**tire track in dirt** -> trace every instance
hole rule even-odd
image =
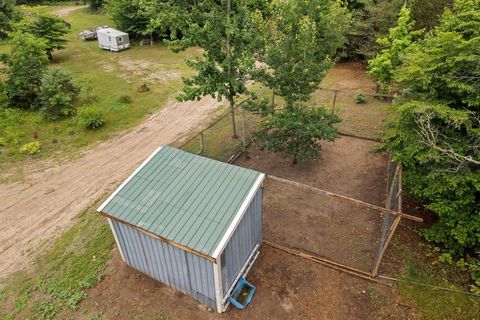
[[[139,126],[129,130],[110,140],[100,143],[81,154],[79,158],[36,172],[32,171],[27,180],[8,184],[0,184],[0,257],[0,279],[6,277],[13,272],[28,266],[40,244],[52,239],[72,225],[74,218],[91,203],[113,189],[124,179],[153,151],[162,144],[168,144],[183,138],[191,131],[207,121],[209,117],[220,105],[215,99],[205,98],[200,101],[169,104],[149,118]],[[45,163],[39,163],[38,167],[44,167]]]

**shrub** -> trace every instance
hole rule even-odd
[[[337,130],[333,125],[341,121],[338,117],[328,112],[322,107],[311,108],[301,105],[295,104],[280,111],[274,112],[265,117],[261,124],[261,130],[257,137],[266,149],[274,151],[293,158],[293,163],[297,163],[298,161],[305,162],[309,160],[316,159],[320,156],[320,151],[319,140],[334,141],[338,136]]]
[[[104,112],[97,107],[93,106],[89,106],[82,108],[79,112],[79,124],[83,127],[89,129],[96,129],[104,125],[105,121],[105,116]]]
[[[20,149],[19,150],[20,153],[28,155],[32,155],[36,154],[40,152],[41,146],[40,142],[36,141],[34,142],[27,143],[23,145],[22,145]]]
[[[47,72],[42,79],[42,84],[39,96],[39,100],[43,117],[47,120],[57,120],[74,114],[75,112],[74,101],[77,97],[81,89],[73,83],[71,74],[63,70],[56,69]]]
[[[37,96],[41,86],[41,80],[44,73],[47,69],[48,59],[45,53],[46,46],[45,41],[28,34],[16,33],[11,37],[11,54],[7,57],[8,71],[8,79],[6,83],[7,94],[12,107],[17,107],[27,109],[33,109],[37,107]]]
[[[5,85],[1,82],[0,83],[0,111],[8,107],[8,98]]]
[[[119,101],[119,102],[124,104],[128,104],[132,103],[132,99],[131,96],[127,95],[123,95],[121,96],[120,97],[118,101]]]
[[[360,92],[360,94],[359,92],[355,98],[355,103],[358,104],[363,104],[367,103],[367,99],[365,95]]]

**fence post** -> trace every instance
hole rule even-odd
[[[335,112],[335,107],[336,103],[337,95],[338,90],[336,88],[334,91],[334,96],[332,108],[331,112],[332,116]]]
[[[200,155],[203,156],[204,156],[204,150],[205,146],[204,139],[204,133],[203,130],[200,134]]]
[[[246,124],[246,113],[245,108],[242,107],[242,136],[243,150],[245,153],[247,145],[246,140],[247,131]]]

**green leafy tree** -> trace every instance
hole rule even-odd
[[[374,57],[378,50],[378,44],[374,41],[380,37],[385,37],[388,33],[388,29],[394,26],[398,13],[405,0],[359,0],[357,1],[347,1],[345,4],[352,14],[353,22],[347,34],[347,40],[342,50],[342,56],[348,60],[367,60]]]
[[[46,69],[47,71],[48,59],[45,53],[46,45],[45,41],[30,34],[20,33],[13,33],[10,41],[11,45],[11,53],[7,58],[7,64],[8,66],[6,86],[7,93],[11,107],[18,107],[26,109],[33,109],[38,107],[37,98],[41,85],[41,80]]]
[[[104,4],[104,0],[89,0],[89,5],[90,9],[92,12],[96,12],[102,9],[102,8]]]
[[[390,29],[388,37],[377,39],[377,43],[382,47],[381,51],[373,59],[368,61],[368,72],[376,81],[385,86],[391,85],[394,79],[396,69],[401,65],[407,50],[412,44],[416,36],[418,36],[422,31],[412,31],[415,23],[412,19],[410,13],[410,9],[403,7],[400,11],[396,26]]]
[[[179,95],[179,100],[196,100],[208,95],[220,99],[225,98],[229,102],[232,121],[232,136],[237,137],[235,122],[235,98],[247,92],[246,83],[255,67],[255,54],[262,48],[265,23],[264,19],[268,8],[268,0],[249,0],[193,1],[171,0],[147,6],[146,10],[153,10],[153,22],[152,26],[163,30],[168,29],[172,30],[170,45],[175,51],[183,50],[189,47],[199,47],[203,49],[203,54],[199,57],[188,60],[188,65],[196,72],[193,76],[184,78],[183,94]],[[183,34],[180,40],[175,36],[179,33]]]
[[[64,49],[67,41],[64,36],[70,32],[70,27],[68,23],[62,19],[56,16],[48,14],[39,14],[23,20],[16,27],[22,32],[30,33],[36,37],[44,40],[46,45],[45,50],[49,60],[53,60],[52,51],[57,50]]]
[[[293,163],[302,162],[313,159],[317,159],[320,155],[319,140],[334,141],[338,136],[338,132],[332,125],[341,121],[337,116],[327,112],[324,108],[320,107],[312,108],[295,104],[279,112],[270,113],[261,124],[262,128],[261,132],[258,136],[264,147],[275,152],[279,152],[293,158]]]
[[[60,69],[53,69],[53,70],[46,72],[42,78],[41,89],[39,93],[39,102],[41,106],[40,110],[46,120],[56,120],[73,115],[75,112],[74,102],[80,91],[80,87],[74,84],[70,73]]]
[[[318,88],[327,71],[333,64],[333,60],[338,49],[343,45],[350,18],[347,12],[337,1],[289,0],[281,0],[273,3],[272,14],[268,28],[270,32],[264,51],[259,56],[264,66],[257,71],[257,78],[275,93],[285,99],[286,105],[283,110],[275,110],[274,106],[268,109],[266,102],[261,100],[254,102],[251,109],[264,116],[261,133],[257,136],[265,148],[293,157],[293,163],[319,158],[320,150],[319,140],[333,140],[339,135],[333,125],[341,120],[338,117],[326,112],[323,107],[310,108],[304,104]]]
[[[8,98],[5,84],[4,83],[0,81],[0,111],[8,107]]]
[[[409,2],[409,5],[411,2],[412,16],[416,22],[416,29],[420,29],[433,30],[434,27],[438,25],[440,16],[441,16],[446,8],[451,8],[453,4],[453,0],[414,0]]]
[[[438,219],[432,228],[423,232],[427,239],[442,244],[453,253],[460,253],[480,247],[480,63],[480,0],[456,0],[453,9],[447,9],[441,18],[439,26],[430,34],[410,48],[403,65],[398,71],[397,81],[405,93],[406,102],[396,107],[390,128],[384,138],[384,144],[404,166],[405,176],[405,187],[412,195],[426,202],[428,208],[438,215]]]
[[[150,17],[147,11],[143,10],[141,5],[143,0],[110,0],[105,2],[105,9],[112,17],[117,27],[121,30],[134,36],[137,35],[152,35],[155,30],[150,29]]]
[[[328,69],[333,65],[333,60],[338,49],[343,45],[350,18],[346,10],[339,5],[337,1],[331,0],[316,1],[312,0],[278,0],[273,6],[270,29],[272,31],[267,41],[262,61],[266,66],[261,70],[259,79],[277,95],[282,96],[289,106],[298,101],[307,101],[313,92],[317,90]]]
[[[20,19],[20,15],[19,11],[15,7],[15,0],[0,0],[0,39],[6,37],[8,32],[12,31],[12,23]]]

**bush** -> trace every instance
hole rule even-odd
[[[293,163],[302,162],[307,162],[308,160],[317,159],[320,155],[320,149],[319,140],[334,141],[338,136],[337,130],[333,125],[340,122],[340,118],[328,112],[322,107],[317,107],[313,108],[295,104],[282,110],[271,113],[265,117],[261,124],[261,129],[257,137],[266,149],[274,151],[293,158]]]
[[[365,95],[361,93],[358,93],[355,99],[355,103],[358,104],[363,104],[367,103],[367,99]]]
[[[19,150],[20,153],[28,155],[32,155],[36,154],[40,152],[41,146],[40,142],[36,141],[34,142],[32,142],[24,144]]]
[[[119,101],[119,102],[124,104],[128,104],[132,103],[132,98],[128,95],[124,95],[120,96],[120,97],[118,101]]]
[[[5,85],[1,82],[0,83],[0,111],[6,108],[7,108],[8,104],[8,98]]]
[[[6,83],[7,94],[12,107],[17,107],[27,109],[34,109],[38,106],[37,101],[38,93],[40,89],[43,75],[47,69],[48,59],[45,53],[46,46],[45,41],[28,34],[16,33],[11,37],[11,54],[7,57],[8,71],[8,79]]]
[[[42,84],[39,96],[39,100],[43,117],[47,120],[57,120],[75,114],[74,100],[76,99],[81,89],[73,83],[71,74],[63,70],[56,69],[47,72],[42,79]]]
[[[97,107],[93,106],[83,107],[79,112],[79,124],[83,127],[89,129],[96,129],[103,126],[105,122],[105,116],[104,112]]]

